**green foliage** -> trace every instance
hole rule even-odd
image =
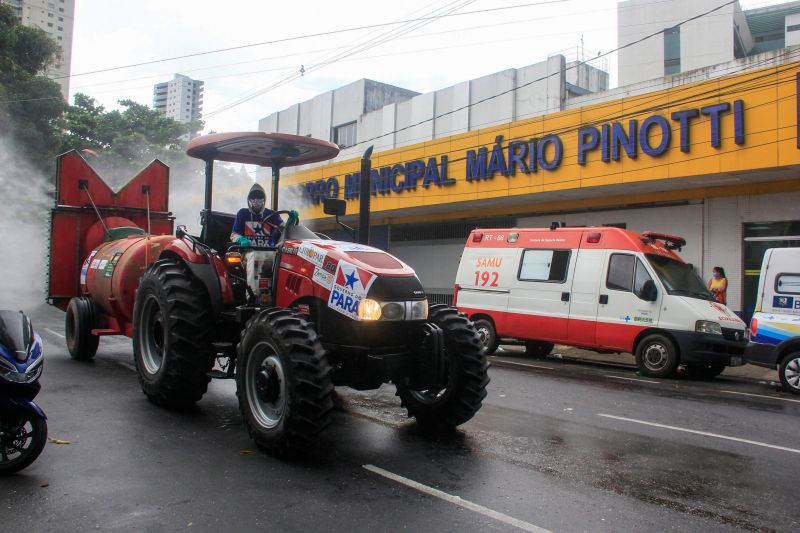
[[[58,84],[42,75],[43,71],[58,59],[60,50],[57,44],[41,29],[21,26],[10,7],[0,4],[0,119],[6,127],[4,133],[8,133],[15,141],[19,151],[38,168],[52,168],[52,161],[59,148],[56,122],[66,106]]]
[[[62,131],[62,151],[89,149],[98,155],[86,157],[105,180],[118,181],[134,176],[144,165],[157,158],[169,166],[186,164],[189,159],[185,154],[187,134],[203,127],[201,122],[186,124],[168,118],[158,111],[130,100],[120,100],[121,110],[107,111],[92,98],[79,92],[74,98],[74,105],[69,106],[63,116],[60,124]]]

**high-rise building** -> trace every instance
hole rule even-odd
[[[168,82],[161,83],[154,85],[153,102],[153,108],[162,112],[168,117],[181,122],[188,122],[202,118],[203,81],[195,80],[180,74],[175,74],[174,78]]]
[[[11,6],[15,11],[20,22],[26,26],[39,28],[46,32],[61,47],[61,56],[52,67],[44,73],[59,83],[62,93],[67,100],[69,96],[69,77],[71,70],[71,59],[75,4],[75,0],[0,0],[0,2]]]

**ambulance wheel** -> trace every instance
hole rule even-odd
[[[427,428],[449,430],[470,420],[480,408],[486,395],[486,387],[489,382],[488,371],[489,366],[483,345],[474,325],[454,308],[440,304],[430,306],[429,321],[443,330],[446,354],[447,375],[444,382],[435,387],[422,390],[411,389],[408,377],[395,382],[397,393],[403,406],[407,409],[409,417],[415,417],[418,424]]]
[[[494,326],[490,320],[481,318],[474,321],[474,325],[482,345],[486,348],[486,355],[489,356],[493,354],[497,350],[499,343]]]
[[[203,284],[192,275],[183,263],[175,259],[163,259],[152,264],[143,275],[136,293],[133,317],[133,343],[134,359],[141,388],[151,402],[166,407],[187,407],[200,400],[207,390],[210,378],[207,374],[213,367],[215,356],[209,336],[212,320],[209,298]]]
[[[70,300],[67,308],[65,320],[65,334],[67,347],[71,357],[77,360],[90,360],[95,356],[99,342],[99,336],[92,334],[91,331],[95,326],[96,319],[95,306],[91,299],[84,297],[75,297]]]
[[[526,351],[526,355],[533,357],[544,357],[550,354],[554,348],[554,344],[545,342],[537,341],[529,341],[525,343]]]
[[[293,311],[271,307],[260,312],[251,319],[243,332],[239,346],[236,381],[240,413],[249,434],[259,447],[277,455],[306,453],[313,449],[323,430],[329,425],[334,405],[333,397],[334,389],[330,375],[331,370],[319,337],[308,322]]]
[[[678,368],[679,362],[678,354],[675,345],[670,339],[663,335],[659,334],[652,334],[641,340],[636,349],[635,355],[638,369],[642,375],[650,377],[665,378],[673,376]]]
[[[800,351],[794,351],[785,356],[781,362],[779,368],[779,375],[783,390],[793,394],[800,394]]]

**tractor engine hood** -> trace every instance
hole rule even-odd
[[[358,311],[365,299],[373,300],[383,306],[390,302],[399,303],[391,309],[398,309],[398,319],[401,315],[407,318],[411,313],[399,313],[399,307],[414,307],[411,302],[425,300],[425,294],[421,283],[412,268],[398,259],[382,250],[366,245],[348,242],[323,240],[288,240],[283,243],[281,251],[287,259],[281,259],[281,266],[289,266],[301,261],[300,271],[314,268],[312,277],[314,284],[322,290],[321,298],[326,299],[330,308],[359,321]],[[297,256],[293,261],[290,256]]]

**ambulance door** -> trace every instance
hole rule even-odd
[[[600,289],[603,278],[603,272],[607,251],[602,249],[588,249],[582,248],[577,251],[572,283],[570,313],[568,327],[568,336],[569,344],[581,346],[595,346],[596,340],[596,331]]]
[[[508,336],[526,340],[539,340],[553,342],[565,342],[567,334],[567,325],[570,307],[571,265],[575,257],[574,251],[569,249],[530,248],[522,250],[519,260],[516,278],[513,282],[508,300],[507,326]]]
[[[637,334],[644,329],[658,322],[662,292],[659,288],[655,293],[655,300],[644,299],[642,290],[649,280],[651,286],[658,287],[642,258],[631,252],[608,251],[600,289],[596,331],[597,347],[629,352],[633,349],[633,342]]]
[[[498,334],[502,335],[505,328],[507,307],[511,281],[516,273],[515,267],[520,249],[510,248],[487,248],[467,247],[464,251],[455,280],[458,287],[458,309],[470,315],[483,314],[490,316],[495,324]]]

